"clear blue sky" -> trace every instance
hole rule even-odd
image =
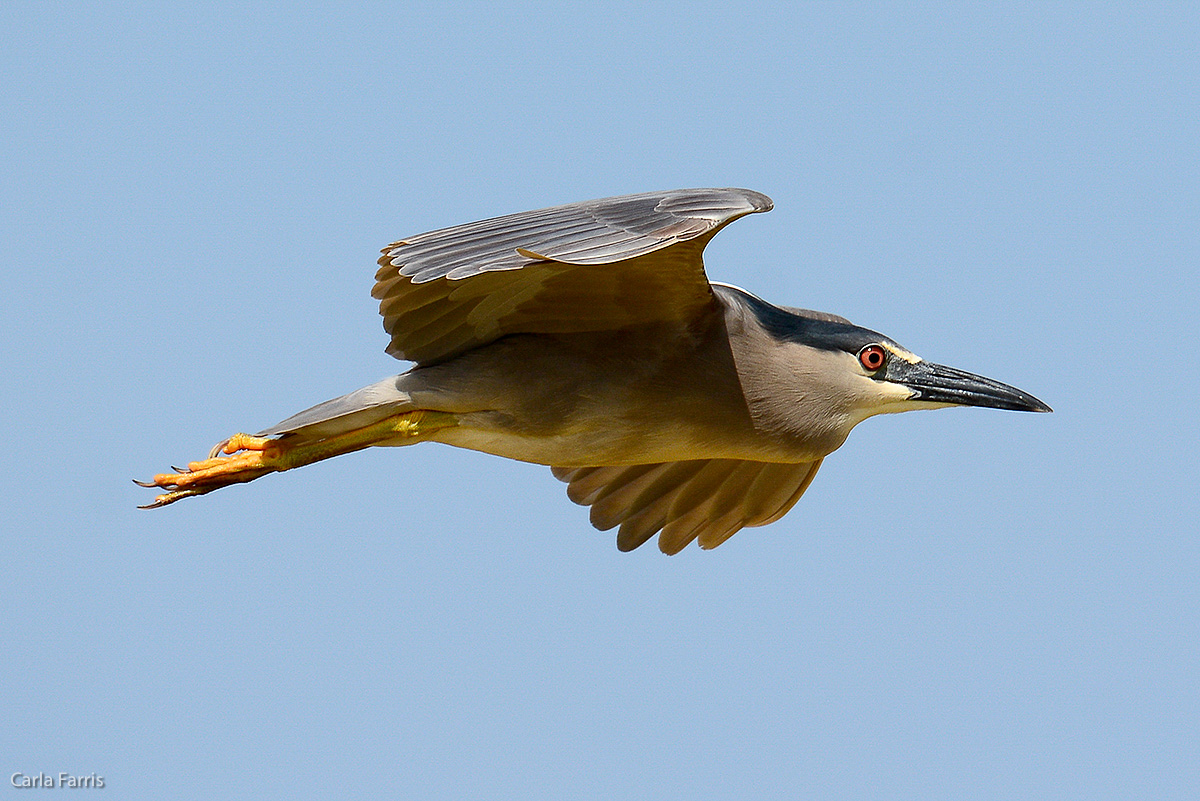
[[[315,11],[241,3],[200,9],[7,3],[0,13],[0,200],[3,380],[0,797],[17,797],[12,772],[104,776],[104,798],[822,798],[1194,798],[1200,795],[1200,548],[1197,533],[1197,300],[1200,296],[1200,14],[1189,5],[626,4],[560,7],[522,2],[331,7]],[[838,312],[934,360],[1018,384],[1054,406],[1053,416],[956,409],[872,419],[858,428],[786,519],[706,552],[620,554],[545,469],[437,446],[368,451],[148,513],[133,509],[150,495],[129,482],[206,453],[212,443],[396,372],[369,292],[379,247],[406,234],[508,212],[630,191],[740,185],[772,195],[776,211],[736,223],[708,249],[709,274],[780,303]]]

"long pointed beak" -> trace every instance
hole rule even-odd
[[[1050,407],[1030,394],[1014,387],[991,379],[953,368],[923,361],[911,363],[898,359],[892,359],[886,369],[886,380],[903,385],[914,392],[911,400],[932,403],[986,407],[1019,411],[1052,412]]]

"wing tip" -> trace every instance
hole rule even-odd
[[[773,200],[765,194],[754,190],[737,187],[723,187],[721,188],[697,188],[673,190],[660,193],[659,209],[672,211],[687,216],[694,215],[723,223],[729,222],[747,214],[771,211],[774,206]]]
[[[774,207],[774,202],[770,197],[763,193],[748,189],[742,188],[730,188],[730,190],[738,193],[750,204],[751,210],[747,213],[758,213],[771,211]]]

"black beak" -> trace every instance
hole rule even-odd
[[[903,385],[914,392],[912,400],[968,406],[976,406],[1021,411],[1052,412],[1050,407],[1030,394],[1009,385],[987,378],[950,367],[922,361],[913,364],[894,357],[888,363],[885,376],[886,380]]]

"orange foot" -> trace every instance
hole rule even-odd
[[[175,468],[178,472],[155,475],[150,482],[134,481],[141,486],[168,490],[156,497],[153,503],[138,507],[146,509],[164,506],[186,497],[201,495],[232,484],[248,482],[272,472],[287,469],[289,465],[283,460],[284,450],[281,440],[238,433],[213,447],[208,459],[189,463],[186,469]]]
[[[177,472],[157,475],[149,482],[135,482],[142,486],[167,490],[144,508],[157,508],[187,497],[204,494],[228,485],[252,481],[268,473],[287,470],[378,444],[395,444],[404,440],[416,440],[459,423],[455,414],[423,410],[407,410],[360,428],[334,433],[318,439],[293,432],[273,438],[237,434],[214,447],[208,459],[190,463],[186,469],[174,468]]]

